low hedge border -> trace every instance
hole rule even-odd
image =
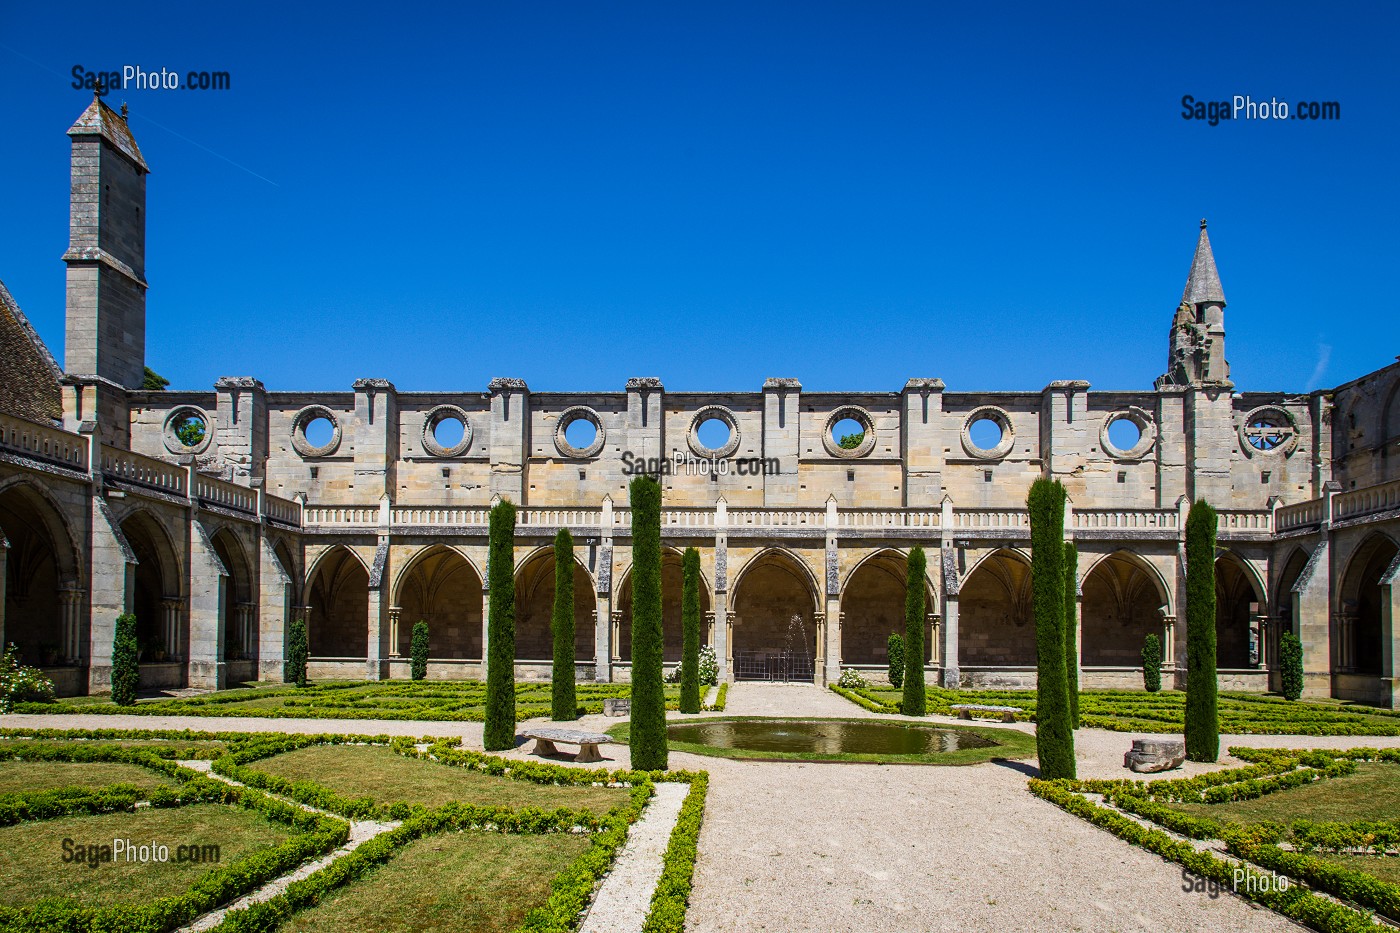
[[[1369,915],[1293,885],[1282,891],[1275,890],[1271,879],[1254,871],[1247,861],[1242,862],[1247,875],[1244,890],[1240,891],[1233,883],[1236,866],[1209,853],[1199,851],[1189,843],[1174,839],[1162,830],[1143,826],[1128,817],[1093,803],[1082,796],[1073,781],[1032,779],[1029,783],[1030,791],[1045,800],[1131,843],[1179,864],[1197,876],[1212,880],[1241,897],[1252,900],[1323,933],[1348,933],[1377,930],[1377,926]]]
[[[879,713],[894,713],[898,711],[897,707],[892,704],[886,704],[850,689],[842,687],[837,684],[832,684],[828,687],[838,695],[869,711]]]
[[[1268,869],[1302,881],[1312,887],[1374,911],[1393,921],[1400,921],[1400,886],[1352,869],[1330,863],[1314,855],[1284,850],[1273,844],[1254,844],[1241,837],[1232,836],[1226,839],[1227,850],[1232,854]]]
[[[703,707],[703,711],[723,712],[725,710],[727,701],[727,693],[730,685],[727,681],[719,685],[716,694],[716,698],[714,704]]]
[[[663,861],[663,870],[652,897],[648,914],[643,927],[643,933],[683,933],[685,917],[692,888],[693,876],[708,784],[708,773],[701,772],[693,779],[668,842]]]

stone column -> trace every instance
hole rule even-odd
[[[1163,670],[1175,670],[1177,666],[1176,661],[1175,616],[1163,614]]]
[[[594,681],[600,683],[611,682],[613,661],[616,657],[617,634],[612,612],[613,504],[610,494],[603,497],[600,519],[600,539],[597,554],[595,605],[595,662]]]
[[[1395,709],[1400,696],[1400,674],[1396,671],[1400,663],[1400,556],[1398,554],[1380,578],[1381,640],[1382,686],[1386,694],[1386,704]]]
[[[958,599],[956,595],[946,595],[944,599],[943,612],[943,633],[942,654],[943,658],[942,687],[954,689],[960,687],[958,612]]]
[[[621,661],[620,649],[621,647],[621,640],[620,629],[623,616],[622,611],[612,611],[610,614],[610,621],[611,639],[610,643],[611,661],[616,663]]]
[[[1261,670],[1268,671],[1270,667],[1268,660],[1268,649],[1271,643],[1271,639],[1269,633],[1270,617],[1261,611],[1256,618],[1256,626],[1258,635],[1257,646],[1257,660],[1256,667]]]
[[[816,640],[816,654],[813,667],[813,684],[819,686],[824,685],[825,679],[827,613],[818,611],[814,616],[814,624]]]
[[[98,488],[93,491],[92,508],[92,541],[90,555],[90,574],[88,644],[86,656],[89,660],[88,683],[90,694],[110,692],[111,654],[117,616],[130,611],[134,605],[136,559],[110,509],[102,497],[102,490]]]
[[[834,622],[826,631],[826,645],[819,644],[818,652],[825,662],[824,670],[813,672],[818,684],[838,682],[841,674],[842,650],[841,640],[840,579],[838,541],[839,515],[835,496],[829,496],[826,505],[825,528],[825,554],[824,571],[825,609],[823,615]]]
[[[81,613],[85,592],[77,588],[65,588],[59,592],[61,616],[61,639],[60,650],[64,663],[78,665],[82,664]],[[4,597],[3,584],[0,584],[0,600]],[[4,571],[3,563],[0,563],[0,572]]]
[[[938,668],[941,662],[940,629],[941,616],[936,612],[927,612],[926,619],[929,634],[928,641],[928,655],[926,663],[933,668]]]
[[[724,634],[724,642],[726,649],[726,655],[716,655],[719,659],[718,665],[720,670],[719,679],[722,682],[734,680],[733,669],[733,633],[737,615],[733,612],[727,611],[724,614],[725,623],[722,627]]]
[[[257,656],[257,644],[255,619],[257,606],[253,603],[241,603],[236,608],[236,616],[238,624],[238,641],[243,660],[255,660]]]
[[[294,614],[295,589],[291,574],[296,573],[295,568],[283,566],[266,534],[261,534],[259,543],[258,608],[256,623],[257,635],[258,680],[277,682],[283,681],[287,631]]]
[[[714,630],[714,646],[718,673],[717,678],[720,683],[732,681],[732,635],[733,615],[728,610],[727,575],[727,501],[722,496],[716,501],[714,556],[714,612],[717,623]]]
[[[1343,672],[1353,672],[1355,667],[1354,646],[1354,633],[1356,614],[1351,608],[1345,608],[1338,612],[1338,671]]]
[[[5,607],[7,603],[6,585],[8,576],[7,567],[9,543],[2,529],[0,529],[0,652],[9,644],[5,634]]]
[[[182,644],[182,631],[183,601],[178,598],[166,598],[161,600],[161,623],[162,637],[166,647],[167,660],[183,659],[185,655],[184,648]]]
[[[190,629],[187,668],[189,686],[210,689],[224,689],[227,678],[225,656],[227,601],[232,598],[228,573],[215,551],[203,522],[196,516],[190,522]]]
[[[400,633],[401,607],[392,605],[389,609],[389,642],[388,657],[393,658],[401,657],[400,644]]]
[[[368,611],[367,654],[365,666],[366,678],[370,680],[381,680],[388,676],[387,646],[386,641],[390,630],[389,609],[390,599],[388,565],[389,542],[387,534],[381,533],[373,565],[370,572]],[[381,510],[387,513],[387,499],[381,501]],[[381,523],[381,532],[385,530],[386,523]]]

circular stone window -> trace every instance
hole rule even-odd
[[[1012,448],[1015,438],[1008,414],[1001,408],[989,405],[976,408],[966,417],[961,433],[961,442],[966,453],[978,459],[995,460],[1004,457]]]
[[[1293,416],[1285,409],[1275,406],[1263,406],[1254,409],[1245,415],[1238,430],[1242,451],[1249,457],[1257,453],[1289,456],[1298,444],[1298,429]]]
[[[739,447],[740,433],[735,415],[730,409],[716,405],[702,407],[693,417],[687,433],[687,443],[691,451],[697,456],[708,459],[729,457]]]
[[[832,412],[825,423],[822,435],[823,446],[830,456],[846,459],[866,457],[874,447],[876,440],[872,417],[865,409],[855,406],[844,406]]]
[[[335,415],[330,409],[319,405],[311,405],[300,410],[294,417],[292,428],[292,440],[294,449],[304,457],[323,457],[333,454],[339,446],[342,434],[340,425]]]
[[[424,449],[430,454],[437,457],[456,457],[465,452],[471,445],[472,431],[467,414],[463,409],[453,405],[439,405],[429,411],[425,417],[421,438]]]
[[[205,411],[195,406],[179,406],[168,413],[163,426],[163,441],[167,450],[174,454],[199,454],[205,452],[211,444],[213,435],[213,421]]]
[[[1133,406],[1123,410],[1112,412],[1105,417],[1100,433],[1100,444],[1105,451],[1116,459],[1133,460],[1141,458],[1153,447],[1157,436],[1156,424],[1145,410]]]
[[[595,456],[602,448],[605,440],[605,432],[598,414],[590,408],[583,406],[574,406],[561,413],[557,422],[554,440],[556,448],[563,456],[574,458],[583,458]]]

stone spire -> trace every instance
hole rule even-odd
[[[1202,219],[1194,256],[1181,301],[1175,312],[1169,338],[1169,358],[1167,372],[1156,381],[1156,386],[1234,386],[1229,377],[1229,365],[1224,356],[1225,333],[1223,315],[1226,302],[1207,232],[1207,221]]]
[[[1191,268],[1181,301],[1195,305],[1211,302],[1217,302],[1223,307],[1226,303],[1207,231],[1207,221],[1203,218],[1200,222],[1200,232]]]

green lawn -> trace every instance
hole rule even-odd
[[[306,747],[249,763],[250,768],[293,781],[311,781],[347,797],[369,796],[380,804],[413,803],[434,807],[458,800],[485,806],[590,809],[599,815],[629,800],[628,789],[572,785],[544,785],[486,774],[474,770],[406,757],[381,746],[324,745]]]
[[[1332,700],[1290,702],[1274,695],[1226,692],[1219,695],[1220,726],[1222,734],[1389,735],[1400,735],[1400,713]],[[1085,691],[1080,694],[1081,721],[1084,727],[1143,733],[1179,733],[1184,727],[1185,693],[1174,691],[1156,692],[1118,690],[1114,691]],[[1023,710],[1018,719],[1033,720],[1037,697],[1034,690],[953,690],[931,686],[927,689],[928,713],[950,715],[952,704],[978,704],[1016,706]],[[873,685],[853,691],[889,714],[897,712],[902,692],[889,687]]]
[[[75,697],[48,704],[18,704],[15,712],[60,713],[131,713],[155,715],[248,716],[279,718],[373,719],[444,721],[482,721],[485,707],[485,683],[481,681],[396,681],[319,682],[302,689],[281,684],[241,687],[188,698],[150,697],[131,707],[118,707],[105,697]],[[550,716],[551,686],[548,681],[521,681],[516,686],[517,720]],[[630,696],[630,685],[579,683],[576,688],[578,705],[583,712],[601,713],[604,698]],[[667,708],[678,707],[679,686],[666,685]]]
[[[543,904],[549,896],[551,880],[590,845],[586,837],[557,834],[530,836],[467,831],[424,837],[409,844],[396,857],[349,887],[335,891],[316,907],[293,916],[278,929],[298,933],[388,930],[422,933],[468,930],[478,933],[502,933],[516,929],[529,909]]]
[[[213,804],[199,804],[170,809],[142,808],[135,811],[69,817],[0,827],[0,904],[23,907],[45,897],[65,897],[93,907],[119,903],[142,903],[183,892],[210,868],[225,866],[257,850],[280,843],[290,836],[287,829],[250,810]],[[169,861],[145,863],[119,861],[100,863],[95,867],[64,860],[64,839],[71,839],[73,845],[111,845],[117,837],[137,845],[155,842],[169,847]],[[220,847],[218,864],[178,863],[176,847],[182,844],[215,845]]]
[[[1360,855],[1346,855],[1317,853],[1316,857],[1338,866],[1368,874],[1380,880],[1395,884],[1400,884],[1400,856]]]
[[[1271,821],[1289,823],[1297,819],[1317,821],[1341,821],[1393,819],[1400,814],[1400,765],[1361,762],[1354,773],[1272,793],[1255,799],[1214,804],[1190,803],[1169,803],[1171,807],[1192,815],[1244,823]]]
[[[14,761],[0,761],[0,793],[27,793],[67,787],[101,788],[118,783],[131,784],[145,790],[161,786],[174,786],[177,782],[169,777],[138,765],[116,762]]]

